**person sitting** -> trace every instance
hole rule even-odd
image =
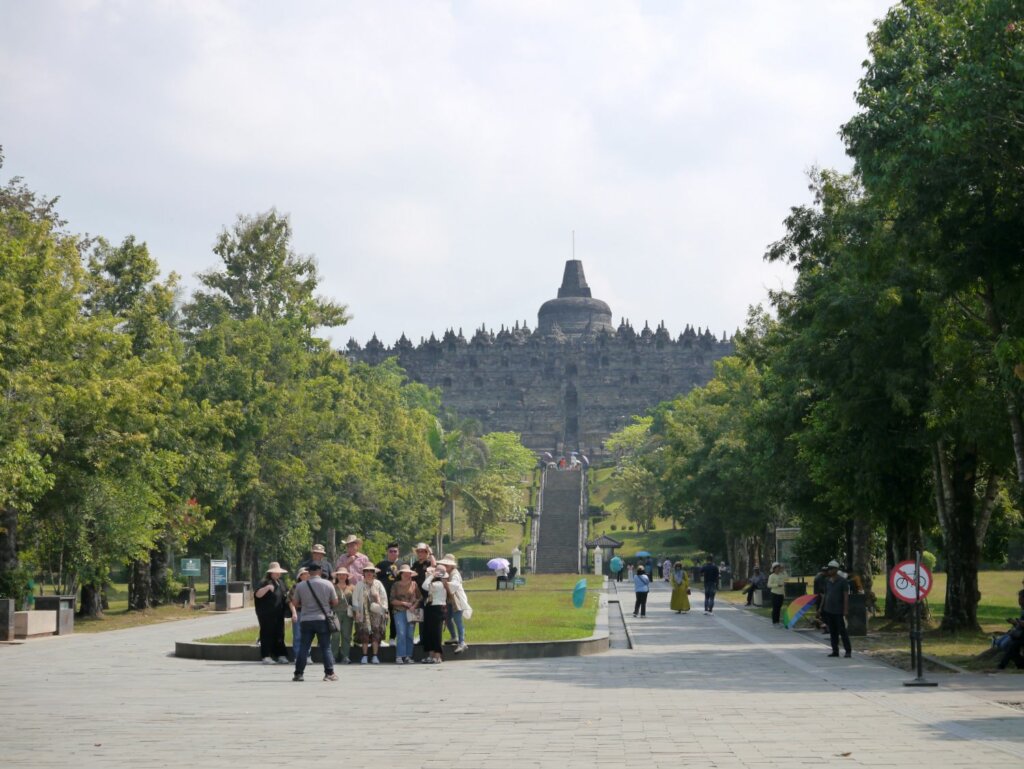
[[[1010,619],[1011,628],[1002,638],[997,641],[997,648],[1002,650],[1003,654],[997,666],[997,670],[1004,670],[1012,660],[1018,669],[1024,669],[1024,622],[1023,618]]]
[[[760,567],[755,567],[746,587],[742,591],[746,596],[746,606],[751,606],[753,601],[753,595],[756,590],[763,590],[766,585],[766,578],[761,572]]]

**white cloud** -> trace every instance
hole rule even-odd
[[[189,275],[212,266],[211,243],[236,215],[276,207],[293,214],[296,250],[319,256],[325,292],[350,305],[356,320],[334,338],[424,336],[452,327],[535,321],[537,307],[557,289],[573,231],[594,292],[639,325],[664,319],[675,333],[686,323],[731,331],[743,322],[747,307],[789,279],[786,269],[761,262],[790,206],[807,200],[804,170],[813,163],[847,166],[836,131],[849,114],[871,20],[884,12],[884,3],[541,2],[407,3],[123,2],[16,4],[0,34],[0,103],[8,168],[46,193],[63,195],[62,209],[74,228],[118,238],[130,232],[147,241],[165,268]]]

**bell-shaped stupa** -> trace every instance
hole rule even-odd
[[[570,260],[566,262],[562,284],[558,291],[558,297],[544,303],[538,313],[538,332],[542,335],[552,334],[556,329],[568,337],[580,336],[587,333],[614,332],[611,311],[607,303],[592,297],[592,292],[586,281],[581,260]]]

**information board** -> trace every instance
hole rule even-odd
[[[210,565],[210,592],[211,600],[215,593],[215,587],[219,585],[227,585],[228,579],[228,560],[211,560]]]
[[[179,572],[180,576],[191,577],[197,577],[201,575],[201,558],[181,558],[180,563],[180,568]]]

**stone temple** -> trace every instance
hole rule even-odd
[[[483,432],[510,431],[521,433],[523,443],[533,450],[557,453],[580,450],[590,456],[601,455],[604,438],[653,406],[706,383],[712,378],[714,361],[733,352],[731,339],[718,339],[708,330],[688,326],[674,339],[662,323],[653,331],[648,324],[638,333],[626,319],[614,327],[609,304],[593,297],[579,260],[567,261],[558,295],[539,307],[537,328],[531,331],[525,324],[502,328],[496,333],[481,327],[468,338],[450,329],[439,339],[434,335],[414,346],[403,334],[393,347],[385,347],[374,335],[363,348],[353,339],[348,344],[349,358],[374,364],[395,356],[412,380],[440,389],[444,405],[463,417],[480,421]]]

